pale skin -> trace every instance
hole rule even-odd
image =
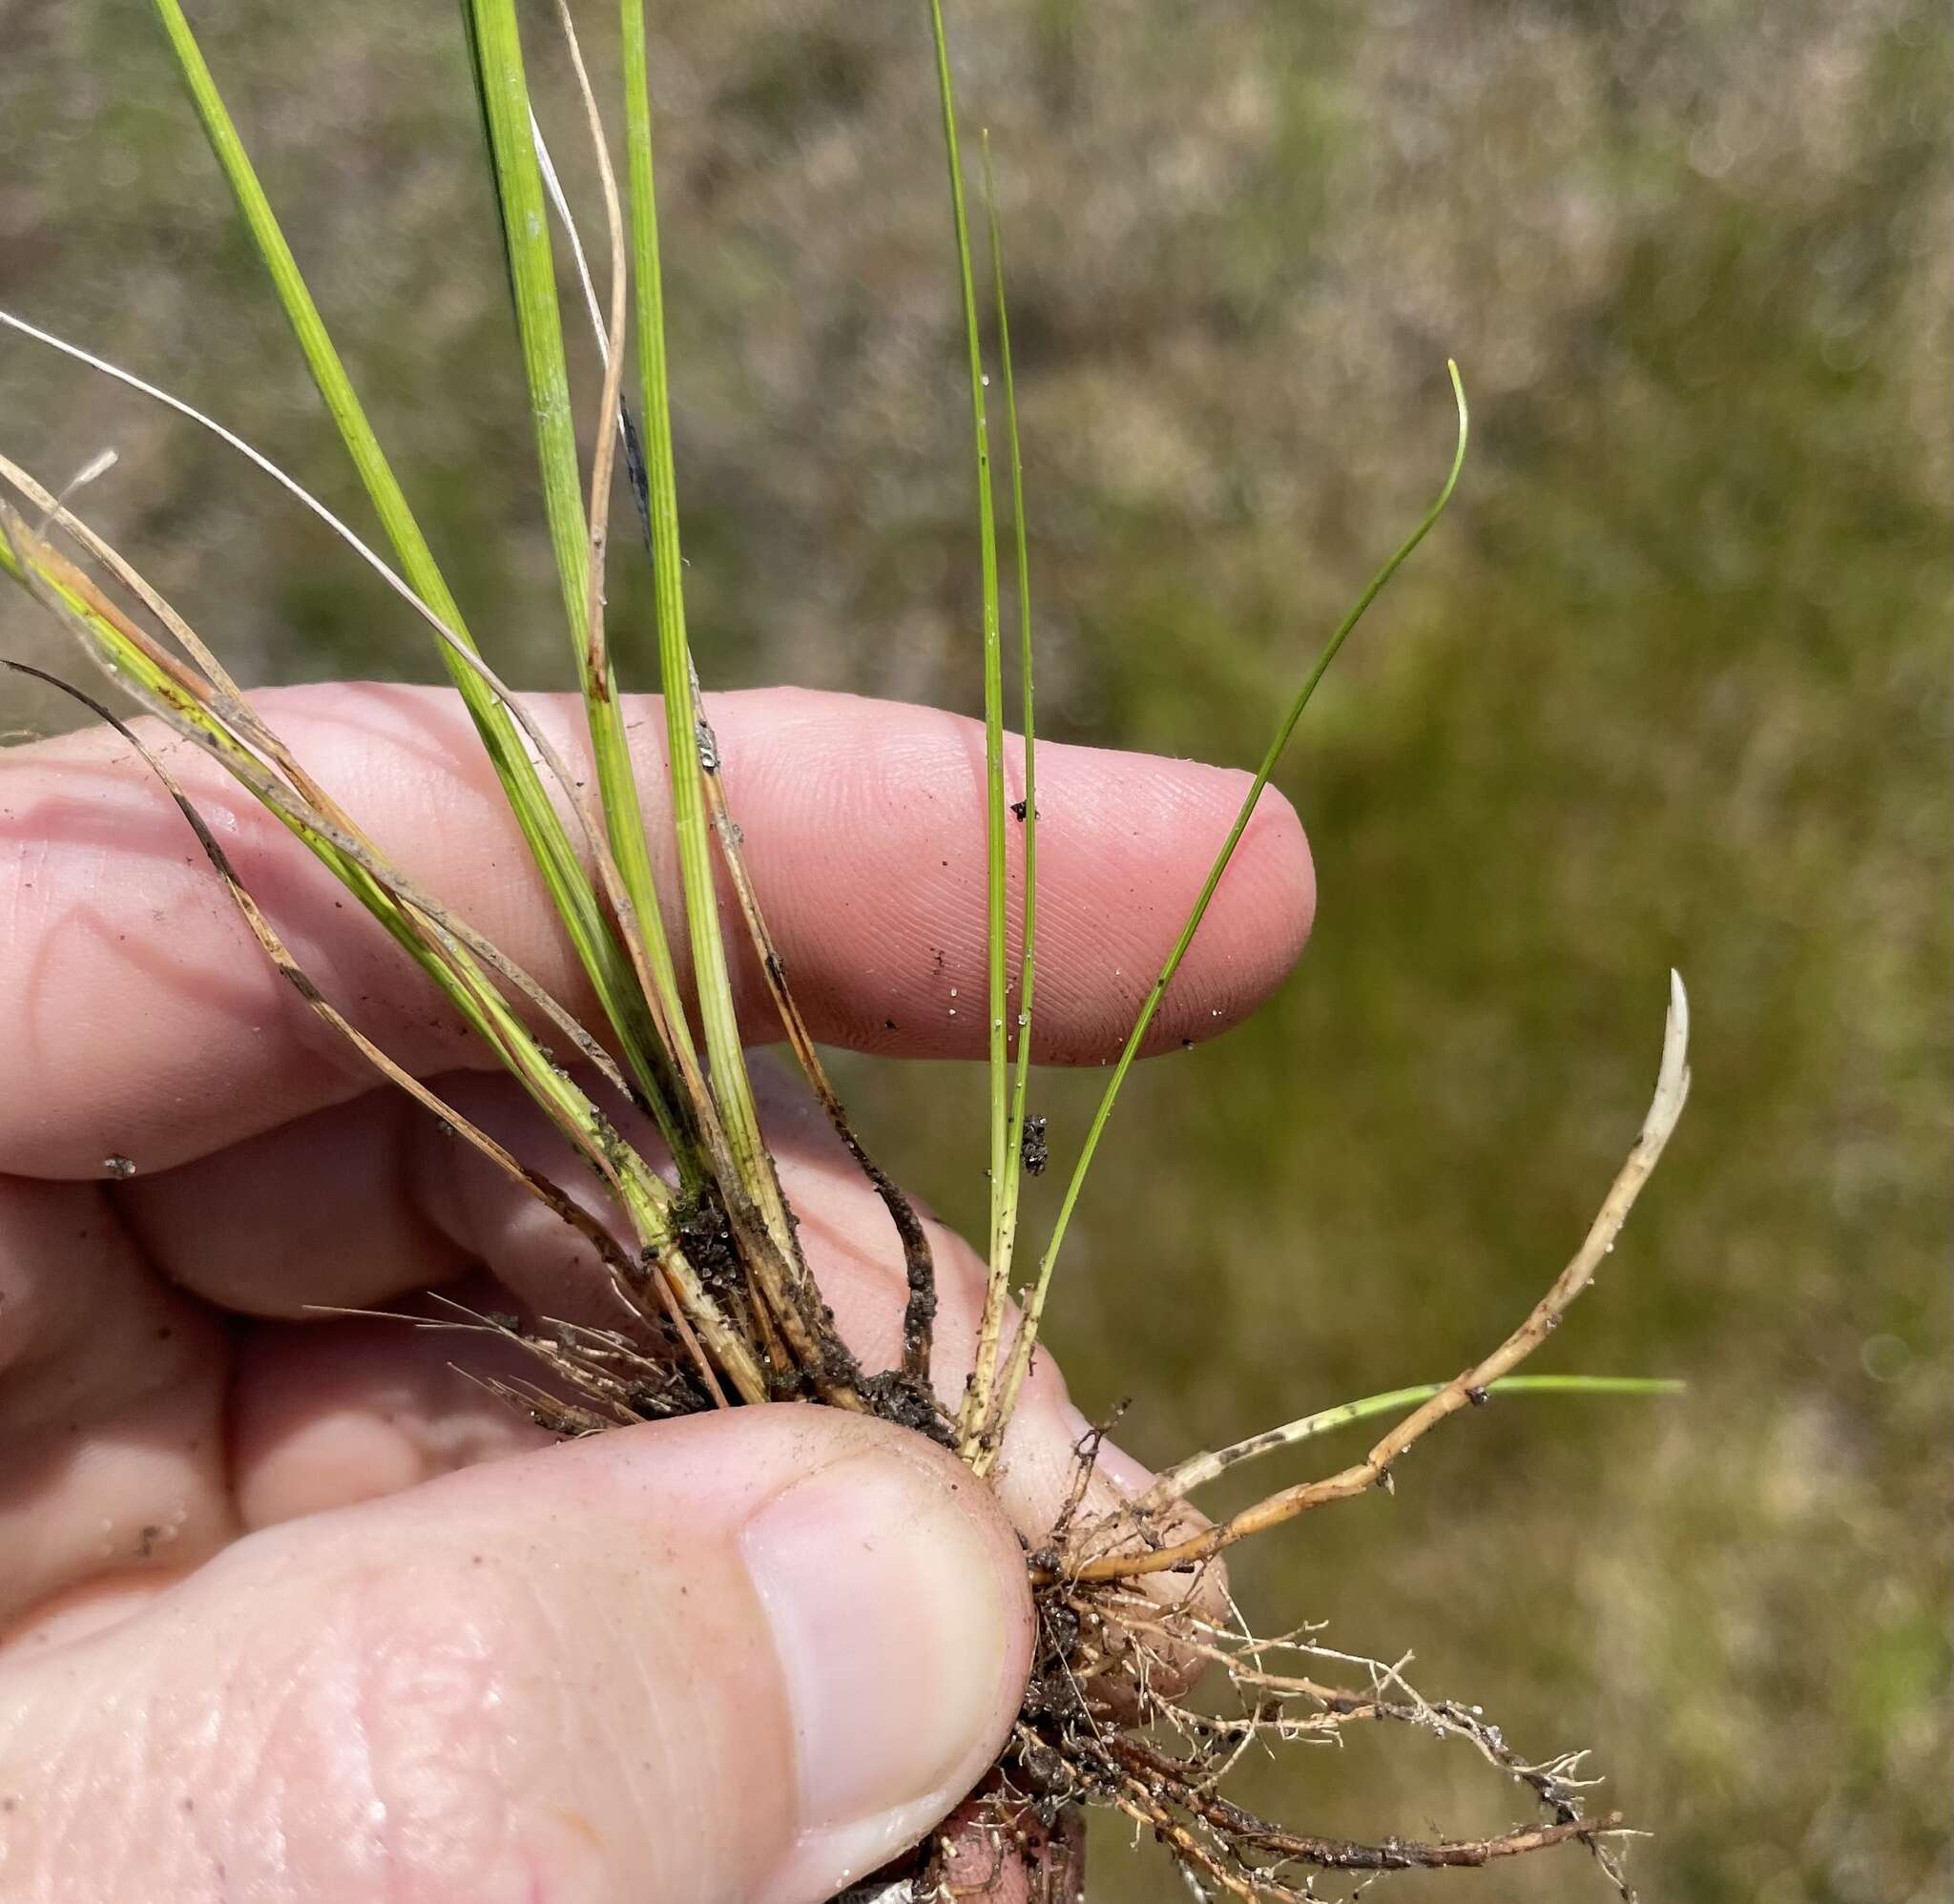
[[[316,1309],[426,1309],[430,1288],[523,1314],[614,1320],[588,1248],[361,1066],[274,975],[155,781],[115,736],[91,732],[0,754],[0,1898],[447,1904],[815,1904],[932,1827],[985,1769],[1008,1730],[1030,1657],[1023,1537],[1041,1537],[1069,1483],[1082,1418],[1042,1356],[992,1495],[919,1437],[830,1411],[783,1406],[642,1427],[558,1447],[450,1367],[506,1365],[493,1347]],[[712,711],[754,876],[816,1037],[877,1052],[980,1058],[984,1041],[981,730],[935,712],[774,690],[715,698]],[[1243,793],[1239,774],[1055,745],[1040,751],[1040,1058],[1095,1064],[1114,1051]],[[588,1005],[465,717],[447,693],[345,685],[264,695],[267,717],[395,859],[579,1010]],[[167,755],[311,977],[391,1052],[522,1155],[594,1202],[595,1190],[507,1080],[488,1069],[408,964],[276,825],[183,745]],[[1308,933],[1315,889],[1296,816],[1267,794],[1160,1016],[1157,1047],[1225,1029],[1281,980]],[[902,1295],[901,1253],[883,1210],[789,1081],[762,1082],[770,1133],[810,1259],[851,1343],[874,1368],[895,1359]],[[953,1401],[973,1340],[983,1270],[967,1245],[932,1225],[943,1294],[935,1376]],[[656,708],[634,710],[654,838],[659,830]],[[1109,1500],[1151,1477],[1112,1450],[1094,1483]],[[751,1034],[772,1036],[757,972],[740,985]],[[545,715],[569,751],[574,711],[556,702]]]

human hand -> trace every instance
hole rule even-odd
[[[1082,1420],[1041,1355],[993,1493],[922,1438],[829,1409],[759,1407],[553,1444],[459,1371],[509,1372],[500,1344],[318,1310],[418,1310],[438,1287],[474,1307],[612,1323],[589,1247],[360,1066],[271,970],[158,785],[116,735],[93,732],[0,755],[0,1898],[597,1904],[816,1904],[935,1825],[998,1752],[1029,1669],[1030,1620],[1019,1534],[1043,1536],[1070,1481]],[[782,691],[712,697],[729,795],[798,995],[818,1038],[874,1051],[979,1057],[985,1038],[981,731],[931,712]],[[1238,774],[1051,745],[1041,751],[1039,1056],[1092,1063],[1115,1050],[1244,789]],[[434,691],[340,686],[263,695],[269,720],[395,859],[583,1014],[591,1010],[499,793],[454,697]],[[407,962],[272,819],[186,745],[168,746],[175,770],[311,976],[389,1051],[528,1160],[598,1206],[589,1178]],[[1309,859],[1293,813],[1267,797],[1162,1011],[1153,1045],[1205,1035],[1244,1016],[1294,961],[1313,908]],[[850,1342],[872,1368],[895,1359],[904,1282],[883,1210],[806,1105],[766,1088],[768,1127],[809,1258]],[[934,1370],[947,1400],[967,1370],[983,1269],[967,1246],[932,1225],[942,1298]],[[637,710],[647,812],[660,836],[659,721]],[[1149,1477],[1108,1448],[1093,1485],[1132,1490]],[[774,1035],[757,969],[739,990],[755,1036]],[[537,704],[570,753],[574,703]]]

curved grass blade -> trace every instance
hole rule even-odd
[[[1031,1360],[1057,1255],[1098,1145],[1126,1077],[1167,988],[1183,961],[1237,846],[1304,709],[1351,631],[1442,515],[1456,486],[1469,439],[1469,414],[1457,365],[1446,363],[1457,409],[1457,439],[1451,466],[1437,497],[1412,531],[1374,575],[1326,640],[1270,742],[1229,833],[1211,866],[1192,911],[1150,991],[1111,1075],[1066,1190],[1026,1309],[977,1465],[981,1474],[992,1464]]]

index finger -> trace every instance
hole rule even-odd
[[[156,780],[115,735],[90,732],[11,750],[0,765],[0,1047],[11,1075],[0,1096],[0,1173],[97,1176],[112,1154],[149,1170],[186,1161],[368,1088],[372,1076],[273,972]],[[749,867],[815,1037],[865,1051],[977,1057],[987,1043],[983,733],[975,723],[931,710],[789,689],[711,696],[729,802],[744,832]],[[1043,1063],[1097,1063],[1115,1053],[1179,928],[1248,783],[1245,775],[1150,756],[1049,744],[1039,752],[1039,927],[1034,1053]],[[592,1024],[595,1008],[465,712],[449,691],[339,683],[256,696],[268,722],[397,862]],[[417,1075],[492,1062],[414,965],[274,818],[186,742],[163,742],[169,762],[309,975],[366,1032]],[[1154,1024],[1150,1049],[1210,1034],[1238,1021],[1282,978],[1302,945],[1315,901],[1309,855],[1293,810],[1267,792]],[[676,901],[658,702],[645,696],[630,708],[638,774],[662,894]],[[756,1041],[780,1035],[756,959],[729,917],[742,1024]],[[572,763],[583,758],[577,703],[558,695],[535,700],[536,715]],[[666,923],[684,976],[684,930],[675,903]],[[1014,890],[1022,843],[1011,829]]]

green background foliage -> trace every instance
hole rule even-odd
[[[1340,663],[1280,778],[1312,832],[1323,901],[1304,965],[1253,1027],[1136,1074],[1075,1226],[1049,1333],[1089,1411],[1136,1397],[1121,1435],[1154,1460],[1370,1390],[1448,1375],[1507,1329],[1578,1238],[1643,1109],[1671,962],[1696,1004],[1695,1098],[1606,1276],[1540,1366],[1687,1376],[1681,1401],[1515,1401],[1452,1426],[1407,1462],[1397,1492],[1309,1520],[1241,1557],[1237,1583],[1263,1617],[1325,1620],[1329,1644],[1418,1661],[1418,1684],[1481,1701],[1528,1750],[1593,1744],[1612,1801],[1657,1832],[1633,1862],[1650,1897],[1902,1904],[1946,1883],[1946,816],[1948,30],[1920,0],[1327,5],[1324,0],[969,0],[951,15],[967,120],[991,127],[1007,224],[1049,735],[1248,762],[1322,629],[1427,497],[1449,445],[1448,352],[1475,397],[1474,454],[1453,512]],[[655,10],[653,48],[691,626],[708,689],[786,679],[977,708],[980,658],[957,333],[923,8],[891,0],[688,0]],[[485,648],[517,682],[564,685],[520,377],[457,22],[444,4],[191,10],[318,295]],[[362,523],[361,504],[143,10],[15,0],[0,80],[0,299],[210,406]],[[0,405],[10,448],[54,481],[110,442],[124,460],[88,507],[250,680],[433,673],[432,650],[381,587],[219,447],[27,343],[0,339]],[[1301,1826],[1354,1835],[1499,1827],[1518,1803],[1459,1750],[1400,1736],[1294,1756],[1255,1791]],[[842,1079],[866,1128],[909,1183],[974,1234],[985,1211],[982,1077],[946,1066],[847,1064]],[[1400,1879],[1399,1895],[1601,1895],[1566,1852],[1494,1875]],[[615,565],[619,666],[646,680],[653,655],[643,566]],[[1095,1082],[1045,1075],[1033,1096],[1065,1157]],[[0,607],[6,651],[46,662],[56,640],[17,597]],[[1098,1895],[1181,1894],[1108,1843]],[[8,725],[65,718],[10,689]]]

